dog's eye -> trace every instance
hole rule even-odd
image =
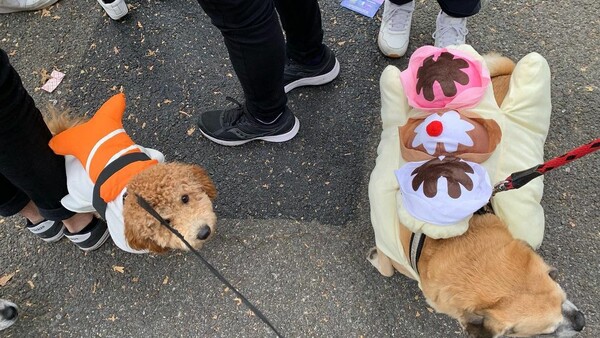
[[[189,201],[189,196],[186,194],[181,196],[181,201],[185,204],[187,204]]]

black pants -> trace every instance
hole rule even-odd
[[[442,11],[450,16],[455,17],[467,17],[472,16],[478,13],[481,8],[480,0],[437,0]],[[402,5],[413,1],[411,0],[391,0],[389,1],[397,5]]]
[[[24,87],[18,74],[10,64],[8,57],[4,51],[0,48],[0,216],[11,216],[17,213],[32,200],[35,204],[44,218],[52,220],[62,220],[71,217],[74,213],[62,207],[60,201],[67,193],[66,176],[64,158],[54,154],[48,145],[51,134],[33,100]]]
[[[283,110],[287,102],[283,87],[283,72],[287,56],[301,63],[308,63],[321,55],[323,35],[320,10],[317,0],[197,0],[210,19],[221,32],[234,69],[243,89],[248,110],[259,119],[272,120]],[[286,35],[285,39],[279,23],[277,12]]]

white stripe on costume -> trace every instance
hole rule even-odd
[[[88,171],[89,173],[90,169],[91,163],[94,156],[100,146],[111,138],[118,134],[122,133],[126,133],[124,129],[118,129],[111,132],[105,136],[100,139],[94,146],[90,152],[86,161],[85,169],[87,173]]]

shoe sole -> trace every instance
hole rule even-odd
[[[299,126],[300,124],[298,119],[294,116],[295,122],[293,128],[285,134],[270,136],[264,136],[246,140],[234,141],[230,141],[218,139],[211,136],[205,133],[200,129],[201,133],[207,138],[212,141],[218,144],[226,146],[236,146],[244,144],[249,142],[254,141],[260,140],[268,142],[274,142],[278,143],[287,141],[295,137],[299,130]]]
[[[302,78],[290,83],[284,87],[285,94],[296,88],[304,86],[312,86],[323,85],[328,83],[332,81],[339,75],[340,67],[337,57],[334,66],[332,70],[325,74],[313,77]]]

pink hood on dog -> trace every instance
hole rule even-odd
[[[454,110],[474,107],[480,102],[484,95],[487,87],[491,82],[489,71],[477,60],[468,54],[456,49],[449,50],[445,48],[439,48],[431,46],[425,46],[416,50],[411,57],[407,69],[401,72],[400,77],[408,102],[411,106],[424,111],[447,110]]]

